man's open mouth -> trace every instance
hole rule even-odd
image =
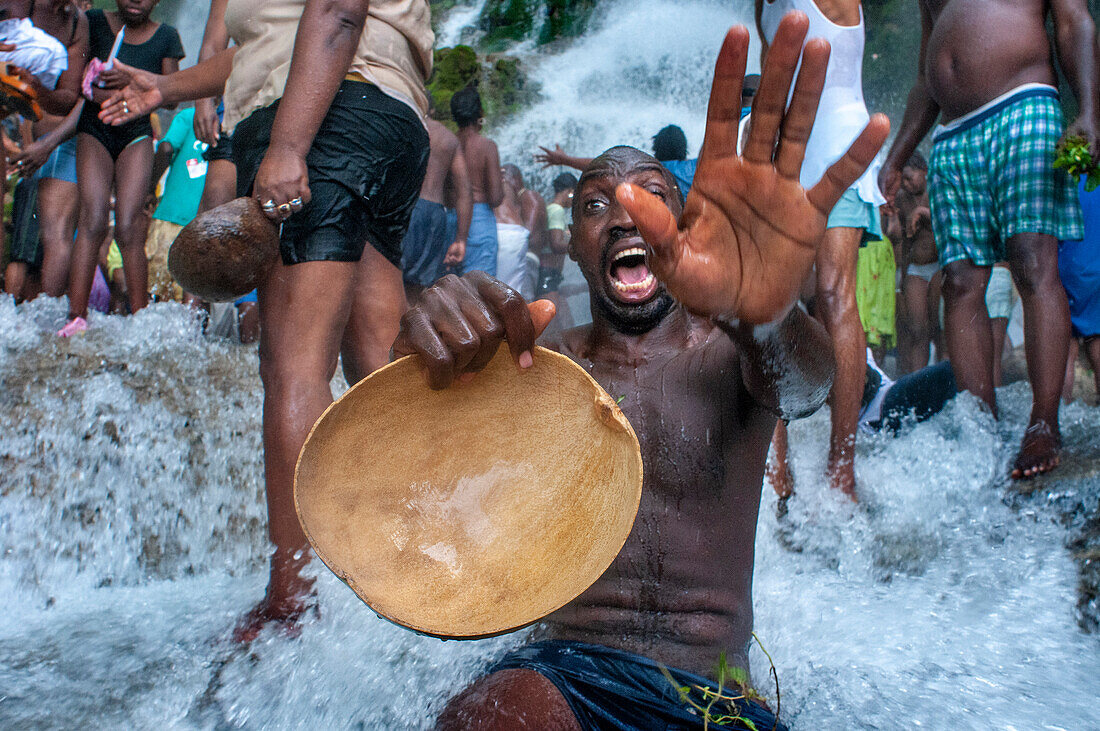
[[[659,283],[646,264],[646,250],[641,246],[632,246],[623,249],[612,255],[608,273],[612,293],[619,299],[628,303],[644,302],[654,295]]]

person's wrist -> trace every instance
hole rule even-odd
[[[268,149],[268,154],[277,156],[299,158],[304,160],[308,152],[308,146],[304,149],[299,145],[293,143],[284,139],[283,141],[273,142]],[[276,136],[273,130],[273,136]]]

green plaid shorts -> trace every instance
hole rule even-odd
[[[1042,86],[1029,88],[997,102],[951,127],[937,129],[929,163],[928,185],[934,233],[942,266],[965,258],[980,266],[990,266],[1005,259],[1005,241],[1021,232],[1048,234],[1060,240],[1080,239],[1085,234],[1075,180],[1053,166],[1056,145],[1063,132],[1062,112],[1054,88]]]

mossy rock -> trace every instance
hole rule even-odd
[[[510,57],[502,57],[483,62],[475,51],[468,46],[459,45],[452,48],[442,48],[435,51],[435,69],[427,87],[436,111],[435,117],[451,127],[450,102],[454,94],[476,80],[483,104],[486,120],[491,124],[515,112],[535,98],[537,90],[526,77],[521,60]]]
[[[479,27],[486,33],[481,42],[483,48],[490,51],[501,50],[511,41],[523,40],[532,36],[541,5],[535,0],[487,0],[479,19]]]
[[[589,18],[596,5],[596,0],[546,0],[546,20],[541,29],[538,41],[541,45],[565,38],[572,38],[580,35],[586,30]]]

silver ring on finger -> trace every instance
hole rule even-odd
[[[303,206],[303,202],[301,197],[297,197],[292,200],[288,204],[291,208],[298,209]]]
[[[273,200],[269,200],[261,204],[262,210],[269,213],[275,211],[276,205]]]
[[[289,215],[292,211],[291,203],[285,203],[278,206],[278,211],[280,215],[285,216]]]

